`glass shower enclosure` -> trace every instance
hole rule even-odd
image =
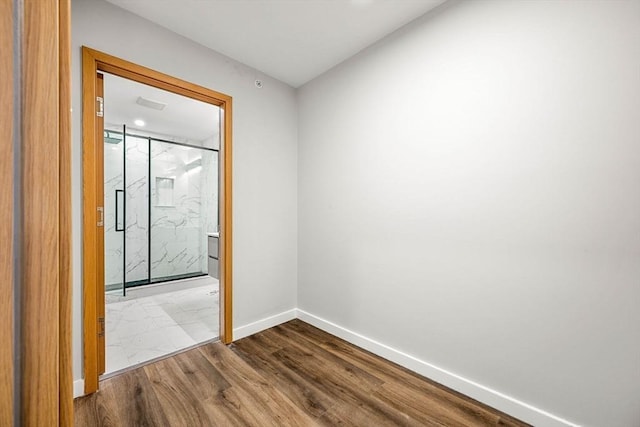
[[[218,231],[218,171],[219,153],[214,144],[186,142],[179,142],[142,134],[138,131],[128,131],[124,126],[118,130],[105,130],[104,136],[105,282],[106,291],[120,290],[124,296],[128,288],[142,285],[207,275],[207,233]]]

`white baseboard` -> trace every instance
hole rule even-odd
[[[233,329],[233,341],[238,340],[264,330],[294,319],[297,317],[297,309],[292,309],[266,318],[265,318],[243,326],[238,327]]]
[[[385,359],[389,360],[454,390],[530,424],[538,426],[559,427],[578,427],[578,425],[487,387],[436,366],[371,339],[326,320],[305,311],[298,309],[296,314],[299,319],[371,352]]]
[[[85,395],[84,390],[84,379],[78,379],[80,380],[75,380],[73,383],[73,397],[75,398],[80,397]]]

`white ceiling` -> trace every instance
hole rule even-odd
[[[104,72],[104,108],[105,128],[110,129],[121,129],[123,124],[127,126],[128,131],[137,129],[143,134],[152,133],[170,140],[197,143],[219,135],[220,108],[216,106],[110,74]],[[161,112],[135,103],[139,96],[154,101],[165,103],[166,107]],[[137,119],[144,120],[145,126],[139,126],[133,122]]]
[[[112,3],[282,81],[297,88],[445,1],[441,0],[106,0]]]

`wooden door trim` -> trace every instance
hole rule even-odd
[[[98,371],[97,350],[96,291],[97,233],[96,226],[97,218],[96,209],[97,203],[95,191],[96,167],[95,163],[97,144],[95,140],[95,121],[96,75],[99,70],[218,106],[224,111],[223,125],[224,137],[220,151],[222,156],[220,180],[220,199],[222,203],[220,211],[220,249],[222,262],[220,267],[220,338],[223,343],[230,343],[232,339],[232,98],[227,95],[165,74],[84,46],[82,50],[83,140],[83,305],[84,309],[83,328],[84,371],[85,393],[95,392],[98,388]]]
[[[83,118],[82,123],[83,145],[82,165],[83,175],[83,273],[83,349],[84,383],[85,393],[90,393],[96,391],[98,387],[98,364],[97,360],[98,330],[96,307],[97,291],[96,287],[97,275],[97,214],[96,210],[97,202],[94,187],[96,178],[95,167],[95,156],[96,142],[94,141],[96,94],[95,82],[97,70],[97,63],[83,50],[82,62],[83,66]]]
[[[98,117],[94,115],[95,124],[94,133],[94,141],[101,141],[96,146],[94,167],[96,179],[94,185],[95,197],[98,202],[104,201],[104,117]],[[100,262],[96,264],[96,279],[95,283],[96,287],[96,315],[98,319],[105,319],[105,275],[104,277],[105,269],[104,262]],[[105,334],[98,334],[97,341],[97,361],[98,375],[104,374],[106,368],[105,357],[106,347]],[[101,216],[102,222],[102,226],[96,229],[96,249],[104,248],[105,234],[104,215],[104,205],[102,204],[103,210]],[[95,80],[96,86],[96,96],[104,100],[104,78],[102,73],[96,73]],[[104,326],[100,321],[100,329]]]

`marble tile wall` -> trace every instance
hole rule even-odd
[[[201,228],[204,232],[200,234],[200,245],[207,250],[207,233],[219,231],[219,216],[218,207],[219,200],[218,196],[219,192],[219,156],[218,152],[205,151],[203,154],[201,199],[202,213],[200,217],[201,224]],[[208,268],[207,255],[206,252],[200,267],[202,272],[207,272]]]
[[[152,243],[151,252],[152,279],[177,275],[202,272],[202,261],[206,259],[206,246],[202,245],[200,235],[203,234],[201,217],[202,211],[202,190],[203,150],[152,141],[151,196],[151,239]],[[158,191],[158,179],[171,180],[173,184],[172,204],[161,204]]]
[[[206,232],[217,231],[218,215],[217,209],[218,197],[218,153],[151,140],[151,176],[149,176],[149,144],[147,139],[128,136],[126,142],[127,157],[126,168],[126,243],[126,281],[147,280],[150,267],[152,280],[172,276],[207,271],[207,247]],[[105,273],[107,285],[122,283],[123,233],[115,231],[115,190],[122,188],[122,145],[105,144],[105,219],[109,225],[105,229]],[[149,255],[149,232],[151,237],[150,260]]]

